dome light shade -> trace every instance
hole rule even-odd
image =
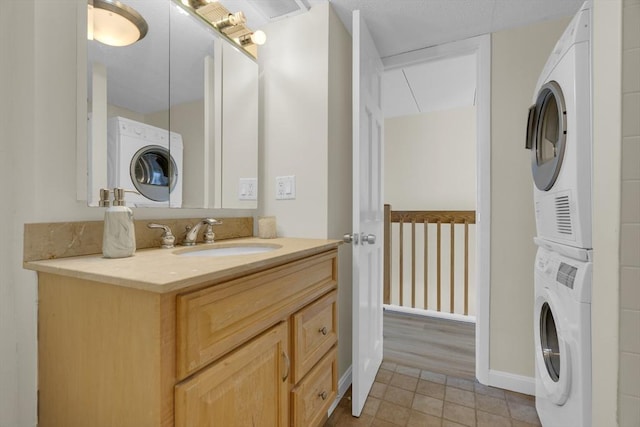
[[[94,0],[88,4],[88,38],[92,39],[111,46],[128,46],[144,38],[148,31],[148,25],[142,16],[134,9],[116,0]]]

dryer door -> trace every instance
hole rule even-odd
[[[568,398],[571,386],[571,355],[570,350],[559,323],[558,306],[553,295],[547,288],[536,298],[535,307],[536,318],[535,327],[535,341],[537,380],[541,382],[543,388],[549,399],[558,405],[563,405]]]
[[[529,110],[526,147],[532,150],[532,173],[536,187],[544,192],[551,189],[557,178],[561,168],[565,149],[567,126],[567,117],[564,97],[561,88],[557,82],[551,80],[540,89],[536,102]]]
[[[159,202],[169,201],[170,193],[175,187],[177,180],[177,168],[175,162],[171,156],[168,149],[160,146],[150,145],[142,148],[133,156],[130,166],[130,173],[131,179],[137,191],[145,197],[151,200]]]

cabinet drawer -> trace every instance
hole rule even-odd
[[[337,291],[333,291],[317,301],[296,313],[293,317],[293,356],[294,364],[293,383],[300,381],[337,341]]]
[[[336,250],[257,273],[177,297],[176,318],[177,347],[176,364],[178,380],[182,379],[278,322],[286,318],[291,314],[336,286],[336,258]]]
[[[334,346],[326,355],[311,371],[307,377],[292,391],[292,425],[295,427],[312,427],[322,425],[326,420],[327,413],[329,408],[336,398],[337,394],[337,350]]]

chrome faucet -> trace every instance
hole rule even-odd
[[[213,226],[216,225],[222,224],[222,222],[218,220],[211,218],[205,218],[198,223],[192,227],[187,227],[186,233],[182,243],[183,246],[195,246],[199,230],[205,224],[207,228],[204,234],[204,243],[213,243],[215,238],[215,234],[213,232]]]

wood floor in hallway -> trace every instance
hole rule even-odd
[[[475,380],[475,323],[421,316],[385,310],[384,317],[384,360],[390,362],[419,369],[467,379]]]

